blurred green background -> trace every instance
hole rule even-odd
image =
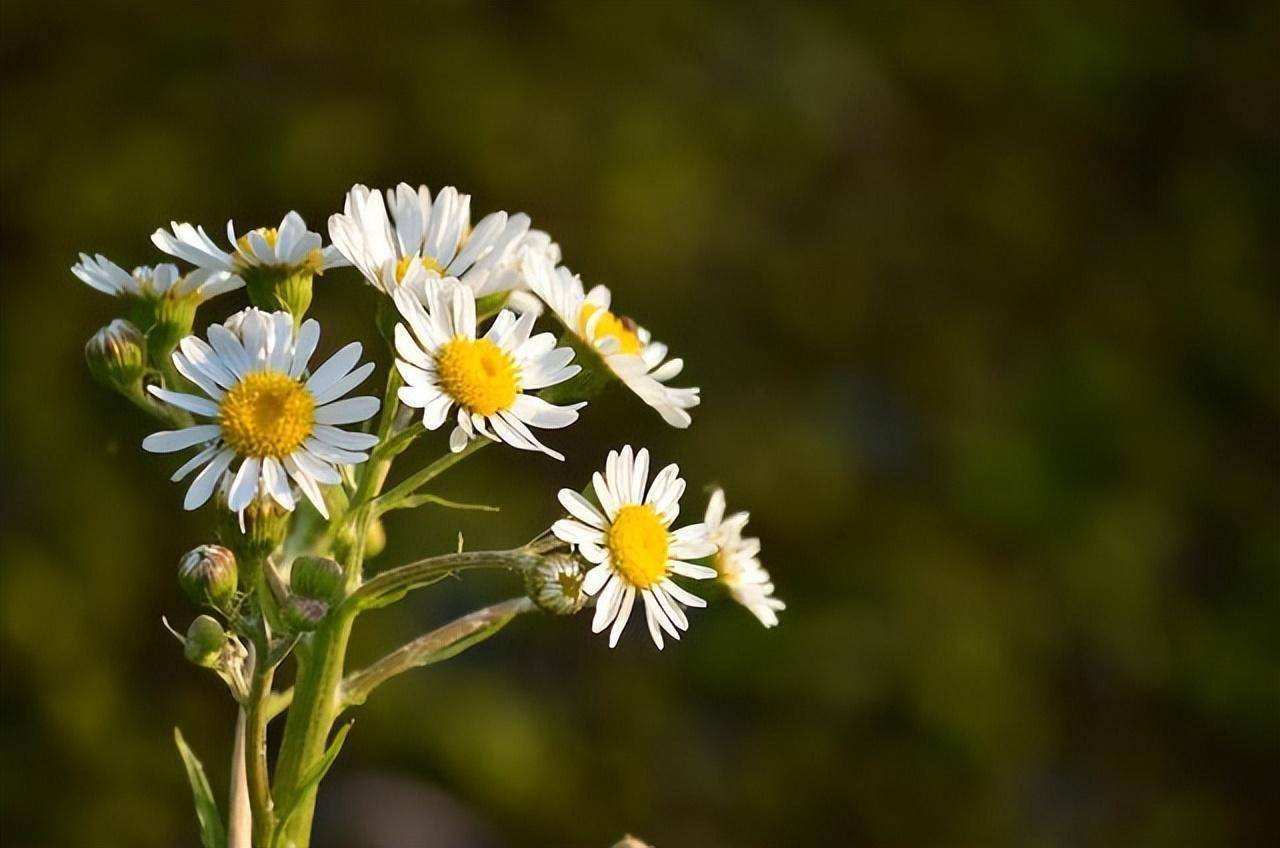
[[[526,211],[561,243],[568,263],[672,345],[705,398],[690,432],[676,432],[620,394],[594,405],[575,429],[548,437],[569,462],[494,449],[442,482],[443,495],[499,503],[499,516],[423,511],[397,517],[379,567],[449,548],[460,529],[474,548],[520,544],[556,517],[555,488],[581,484],[611,446],[639,442],[685,469],[698,515],[706,483],[723,483],[733,508],[747,508],[788,611],[770,633],[729,602],[696,615],[688,638],[659,655],[636,625],[612,653],[584,619],[529,618],[451,663],[399,678],[365,706],[321,798],[321,846],[607,846],[625,830],[671,846],[1261,845],[1275,838],[1280,769],[1280,304],[1275,232],[1280,213],[1275,5],[1015,2],[990,4],[532,3],[357,5],[3,2],[3,130],[0,634],[0,830],[7,845],[192,846],[196,824],[170,732],[181,724],[222,793],[233,712],[219,681],[187,665],[159,622],[192,617],[173,579],[179,554],[209,537],[210,515],[182,513],[171,462],[139,451],[149,423],[87,379],[81,346],[115,306],[67,272],[79,250],[103,252],[126,266],[157,260],[147,235],[169,221],[270,225],[294,207],[319,231],[352,182],[454,184],[473,194],[473,210]],[[470,577],[363,620],[352,651],[358,664],[451,615],[513,593],[510,579]],[[320,281],[313,313],[325,323],[322,352],[372,334],[373,293],[348,270]],[[242,292],[203,309],[203,322],[240,307]],[[441,434],[413,455],[423,461],[444,445]]]

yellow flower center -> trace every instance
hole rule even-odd
[[[427,256],[406,256],[398,260],[395,270],[395,278],[397,282],[402,282],[412,263],[416,260],[423,266],[426,271],[442,276],[445,269],[438,261],[431,257]]]
[[[485,339],[473,339],[457,337],[443,346],[437,354],[437,368],[441,386],[458,404],[471,413],[487,416],[511,407],[519,390],[518,371],[511,356],[492,342]]]
[[[266,241],[269,246],[274,249],[278,239],[278,230],[275,228],[259,228],[253,231]],[[240,249],[246,253],[252,255],[253,251],[249,239],[250,233],[246,233],[237,239],[237,244]]]
[[[643,346],[637,334],[637,324],[629,318],[618,316],[605,309],[595,323],[593,341],[605,337],[612,337],[618,340],[620,353],[637,354],[641,353]],[[588,322],[600,307],[590,303],[583,303],[579,318],[579,330],[582,335],[586,335]]]
[[[636,588],[646,588],[661,581],[667,575],[668,545],[667,529],[661,522],[652,505],[625,505],[619,510],[608,531],[606,540],[614,569]]]
[[[304,385],[282,372],[251,372],[226,393],[220,404],[219,420],[224,440],[241,456],[284,458],[292,453],[313,431],[315,405],[313,397]]]
[[[718,573],[722,582],[727,585],[736,585],[740,576],[740,570],[726,547],[721,546],[713,557],[712,564]]]

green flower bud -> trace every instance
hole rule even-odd
[[[218,534],[221,541],[234,551],[242,564],[258,563],[273,553],[283,543],[288,531],[291,514],[273,501],[256,499],[243,512],[243,531],[241,527],[241,517],[226,507],[225,492],[219,491],[217,495],[217,508]],[[242,573],[240,578],[244,580],[252,576]]]
[[[366,559],[374,557],[381,553],[386,548],[386,531],[381,519],[375,519],[370,525],[365,541],[365,545],[364,554]]]
[[[100,330],[90,339],[85,348],[86,361],[93,377],[107,387],[126,393],[140,391],[140,381],[145,369],[146,357],[144,349],[145,339],[136,326],[124,319],[116,319]]]
[[[154,321],[146,331],[148,353],[153,363],[161,363],[166,361],[181,339],[191,334],[199,299],[193,295],[182,297],[167,295],[148,298]]]
[[[201,615],[194,620],[188,630],[184,644],[184,655],[192,664],[213,669],[219,664],[228,642],[228,636],[219,623],[209,615]]]
[[[286,267],[259,265],[246,268],[240,274],[245,280],[250,300],[254,306],[267,311],[286,310],[292,315],[296,324],[300,324],[311,303],[315,269],[309,266],[297,267]]]
[[[344,586],[344,575],[342,567],[335,561],[329,558],[310,556],[303,556],[294,560],[290,574],[290,587],[292,594],[301,598],[331,603],[341,596]]]
[[[330,609],[330,604],[322,600],[302,597],[298,595],[291,595],[281,609],[285,624],[293,632],[308,632],[316,629],[324,619]]]
[[[197,547],[183,556],[179,566],[179,582],[190,599],[198,605],[208,605],[224,611],[228,610],[237,590],[237,565],[235,555],[230,549],[219,545],[208,544]]]
[[[556,615],[571,615],[582,609],[588,599],[582,589],[587,567],[579,558],[566,554],[551,554],[543,557],[537,566],[525,572],[525,586],[527,595],[541,610]]]

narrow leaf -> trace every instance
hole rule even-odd
[[[201,762],[194,754],[187,744],[179,728],[174,728],[174,739],[183,762],[192,791],[197,815],[200,826],[201,842],[204,848],[226,848],[226,833],[209,783]]]
[[[410,509],[429,504],[449,509],[490,512],[496,512],[500,511],[498,507],[484,504],[471,504],[453,501],[436,495],[423,493],[407,497],[397,503],[392,504],[384,511],[391,511],[397,509]]]
[[[276,834],[283,834],[292,815],[299,807],[301,801],[314,791],[336,759],[347,736],[355,720],[349,722],[339,729],[320,760],[313,765],[300,782],[296,791],[279,806],[279,823]]]

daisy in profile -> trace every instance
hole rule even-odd
[[[183,276],[175,265],[166,263],[153,266],[139,266],[128,272],[101,254],[92,257],[82,253],[79,262],[70,269],[75,276],[93,288],[113,296],[146,300],[157,300],[163,298],[193,298],[199,303],[214,296],[243,286],[245,282],[228,272],[208,269],[197,269]]]
[[[179,430],[154,433],[143,440],[143,448],[154,453],[168,453],[198,446],[200,450],[172,476],[175,482],[201,468],[188,489],[183,506],[190,511],[205,503],[224,479],[227,487],[227,506],[239,513],[259,498],[269,498],[288,511],[296,506],[291,480],[323,516],[328,515],[319,486],[341,482],[336,465],[362,463],[377,440],[374,435],[344,431],[337,426],[365,421],[376,413],[381,402],[372,396],[340,399],[367,378],[375,366],[371,363],[356,367],[363,347],[356,341],[344,347],[308,376],[307,368],[320,336],[319,323],[308,319],[296,330],[289,312],[267,313],[251,307],[208,329],[208,343],[193,335],[182,339],[172,357],[176,369],[205,395],[188,394],[153,386],[148,390],[162,401],[209,421]]]
[[[559,500],[572,517],[559,520],[552,527],[553,535],[576,547],[581,557],[596,565],[585,574],[582,591],[597,599],[592,631],[601,632],[612,624],[608,644],[615,646],[630,617],[637,593],[642,599],[650,635],[659,649],[663,648],[662,630],[677,640],[689,624],[681,605],[704,608],[706,602],[678,585],[673,578],[707,579],[716,577],[716,570],[689,561],[715,554],[716,547],[702,522],[671,530],[686,485],[674,463],[659,471],[648,488],[649,454],[644,448],[634,454],[628,446],[608,454],[604,475],[594,473],[593,486],[599,508],[577,492],[567,488],[559,491]]]
[[[449,439],[451,450],[460,451],[472,440],[482,436],[522,449],[540,451],[562,461],[564,456],[542,444],[529,428],[558,429],[573,424],[585,402],[558,407],[527,392],[564,382],[579,372],[579,366],[569,364],[574,352],[569,348],[556,348],[553,334],[530,335],[536,317],[530,313],[517,318],[511,311],[501,310],[484,336],[477,337],[476,300],[470,288],[448,279],[417,292],[404,287],[394,290],[394,302],[408,323],[395,326],[396,365],[406,384],[397,395],[405,405],[423,410],[423,425],[431,431],[440,428],[456,405],[456,425]]]
[[[428,278],[457,278],[478,297],[518,287],[521,279],[519,263],[523,242],[529,233],[529,217],[523,214],[489,213],[472,228],[470,220],[470,196],[450,186],[441,189],[433,199],[428,187],[402,184],[383,193],[357,184],[347,193],[343,212],[329,217],[329,232],[334,245],[364,276],[368,282],[389,295],[404,284]]]
[[[767,628],[778,625],[777,611],[785,609],[785,602],[773,596],[774,586],[768,573],[759,561],[760,539],[742,536],[750,514],[744,511],[725,517],[725,495],[718,487],[712,492],[705,514],[705,524],[711,539],[719,548],[713,560],[719,581],[727,587],[732,597],[749,611]]]
[[[677,376],[683,368],[683,359],[667,358],[668,346],[652,339],[650,333],[630,319],[611,312],[611,293],[606,287],[599,284],[586,293],[580,278],[563,266],[555,267],[546,253],[532,253],[527,256],[525,264],[529,286],[550,308],[564,325],[601,358],[607,368],[648,405],[657,410],[669,425],[685,429],[692,422],[688,409],[700,404],[699,388],[671,388],[665,383]]]
[[[200,271],[230,274],[249,288],[251,297],[257,305],[284,306],[297,315],[303,314],[310,302],[312,277],[330,268],[347,264],[334,247],[324,248],[320,234],[308,230],[302,216],[292,211],[285,215],[278,227],[256,228],[237,237],[233,221],[228,221],[226,231],[231,250],[224,250],[200,227],[172,221],[171,230],[159,229],[152,234],[152,242],[162,251],[192,264]]]

